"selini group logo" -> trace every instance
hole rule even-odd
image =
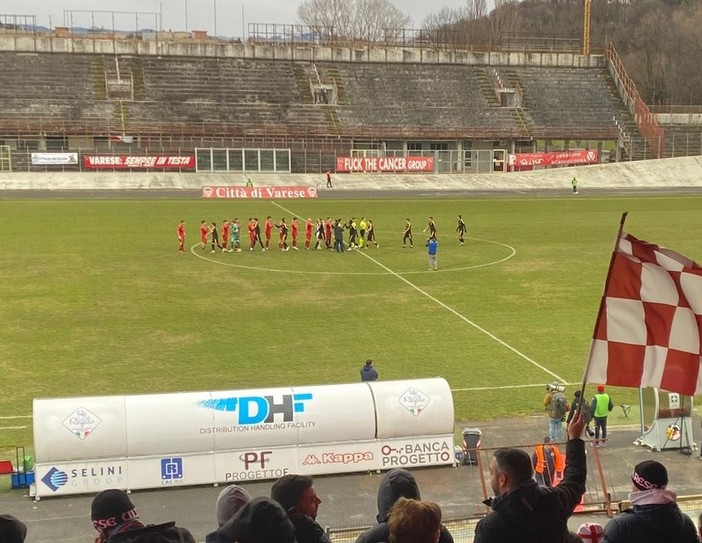
[[[68,474],[60,470],[53,466],[44,476],[41,480],[52,492],[56,492],[60,488],[66,485],[68,481]]]

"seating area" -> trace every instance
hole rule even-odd
[[[508,109],[492,106],[481,89],[478,72],[487,68],[461,65],[428,65],[335,63],[319,65],[323,71],[335,68],[341,77],[348,100],[348,106],[338,106],[338,111],[342,126],[351,130],[372,130],[387,134],[396,131],[408,137],[427,137],[427,133],[444,134],[453,134],[457,137],[477,138],[514,137],[519,136],[520,131]]]
[[[351,140],[360,136],[387,139],[481,140],[551,138],[616,138],[619,133],[615,118],[623,125],[631,120],[615,92],[607,69],[539,67],[508,67],[509,81],[518,83],[523,95],[522,108],[501,107],[492,88],[492,78],[486,66],[423,64],[332,62],[316,63],[232,58],[150,57],[113,57],[100,55],[0,53],[0,67],[4,80],[0,90],[0,134],[104,135],[116,132],[187,140],[210,134],[223,138],[318,138]],[[118,68],[132,87],[133,100],[109,100],[104,77],[116,78]],[[336,93],[330,104],[314,103],[313,80],[321,80]]]
[[[662,125],[661,127],[664,131],[664,156],[669,157],[689,156],[702,154],[702,124],[681,124],[679,125]]]
[[[609,88],[611,80],[607,69],[544,67],[511,67],[510,69],[516,76],[524,94],[523,106],[533,124],[533,132],[536,137],[576,137],[582,134],[605,133],[616,137],[619,132],[615,119],[623,126],[629,121],[630,117],[617,93]]]

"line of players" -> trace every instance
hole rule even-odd
[[[412,225],[411,221],[408,217],[405,221],[403,233],[402,247],[406,248],[408,242],[411,249],[414,245],[412,231]],[[458,236],[458,240],[461,246],[464,246],[465,242],[465,235],[467,232],[467,227],[462,215],[458,214],[456,231]],[[424,233],[428,232],[429,234],[427,241],[432,240],[437,240],[437,229],[434,219],[430,216],[428,219],[427,227],[423,231]]]
[[[325,220],[319,218],[314,223],[310,217],[305,222],[305,249],[311,249],[313,234],[315,241],[314,250],[322,248],[335,249],[339,252],[344,252],[343,232],[348,229],[348,240],[347,244],[350,249],[367,248],[372,243],[377,249],[380,245],[376,242],[373,220],[362,217],[358,225],[353,217],[345,223],[340,219],[333,220],[329,217]],[[281,251],[298,250],[299,221],[297,217],[293,217],[289,226],[283,216],[280,223],[275,223],[270,215],[264,222],[265,245],[264,245],[258,218],[249,218],[247,227],[249,238],[249,251],[253,251],[258,244],[264,252],[270,249],[273,227],[277,228],[279,237],[278,247]],[[224,220],[221,227],[222,237],[220,242],[219,230],[215,221],[208,225],[204,219],[200,226],[201,250],[205,252],[209,237],[212,254],[219,248],[222,252],[242,252],[240,236],[241,226],[239,218],[231,220]],[[405,221],[402,244],[403,249],[409,242],[410,249],[414,247],[411,221],[408,217]],[[463,218],[459,213],[456,230],[460,245],[464,246],[464,237],[467,232],[467,227]],[[178,225],[177,232],[180,252],[184,252],[185,238],[185,226],[182,219]],[[433,217],[429,217],[427,226],[422,232],[429,232],[429,239],[437,239],[437,229]],[[287,243],[289,233],[291,237],[291,247]]]
[[[372,243],[376,248],[380,245],[376,242],[373,220],[362,217],[359,223],[353,218],[346,222],[339,219],[334,220],[329,217],[325,220],[318,218],[315,223],[310,217],[305,222],[305,250],[312,248],[314,234],[314,249],[327,248],[344,250],[343,231],[348,229],[348,239],[347,246],[352,249],[366,248]],[[270,250],[274,227],[278,231],[278,247],[280,251],[299,250],[298,243],[300,224],[297,217],[293,217],[289,225],[283,216],[278,224],[269,215],[263,223],[263,236],[258,218],[249,218],[247,225],[249,244],[248,250],[252,251],[260,246],[262,252]],[[200,235],[201,249],[204,253],[209,243],[212,254],[219,250],[230,253],[242,251],[241,230],[241,221],[236,218],[232,220],[224,220],[219,228],[216,222],[209,224],[203,220],[200,225]],[[180,220],[177,231],[180,252],[184,252],[185,237],[184,221]],[[290,238],[291,244],[287,244]]]

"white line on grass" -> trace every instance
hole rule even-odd
[[[0,416],[0,420],[16,419],[21,418],[30,418],[33,416],[31,415],[17,415],[13,416]]]
[[[418,292],[456,316],[468,324],[489,337],[501,345],[539,369],[563,383],[564,379],[502,340],[466,317],[420,288],[398,273],[392,270],[365,252],[356,251],[370,260],[390,274],[396,277]],[[297,216],[294,212],[273,201],[272,203],[287,213]]]
[[[28,427],[26,426],[12,426],[8,427],[0,427],[0,431],[7,430],[16,430],[25,429]]]
[[[537,384],[511,385],[482,387],[458,388],[454,388],[450,390],[453,392],[460,392],[494,390],[507,390],[525,388],[543,388],[545,383],[538,383]],[[580,383],[560,383],[566,386],[571,386],[575,384],[579,385]]]

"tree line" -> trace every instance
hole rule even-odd
[[[607,41],[612,42],[645,102],[651,105],[702,105],[702,33],[702,0],[591,0],[591,52],[602,51]],[[487,0],[467,0],[461,8],[442,8],[426,17],[420,25],[421,33],[431,41],[461,47],[498,47],[520,40],[546,39],[567,41],[576,45],[581,43],[583,36],[584,0],[496,0],[493,8],[489,10]],[[373,40],[382,39],[389,29],[416,28],[414,21],[388,0],[305,0],[297,10],[301,22],[314,28],[321,34],[333,28],[334,35]]]

